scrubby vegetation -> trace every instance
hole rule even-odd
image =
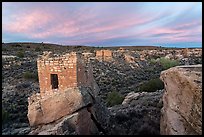
[[[172,60],[162,57],[161,59],[160,57],[160,61],[159,59],[161,66],[162,64],[163,69],[166,69],[179,65],[179,62],[176,60]]]
[[[2,47],[2,51],[8,51],[8,49],[4,47]]]
[[[5,123],[8,119],[8,112],[6,110],[2,109],[2,122]]]
[[[12,47],[22,47],[22,45],[20,44],[13,44]]]
[[[175,60],[173,60],[163,57],[156,59],[152,59],[151,58],[150,63],[153,64],[159,63],[162,67],[164,70],[168,69],[175,66],[179,65],[179,61]]]
[[[121,104],[124,99],[124,97],[118,92],[114,91],[109,93],[108,94],[106,101],[108,106],[112,106],[116,105]]]
[[[22,51],[18,51],[16,54],[17,57],[22,58],[24,57],[24,52]]]
[[[155,59],[150,59],[150,63],[152,64],[156,64],[157,62],[157,60]]]
[[[25,79],[33,79],[37,81],[38,79],[38,75],[35,71],[35,73],[32,73],[28,71],[24,73],[23,76]]]
[[[35,50],[36,51],[38,52],[42,50],[41,49],[40,47],[36,47]]]
[[[139,88],[140,91],[143,92],[141,91],[149,92],[153,92],[157,90],[163,89],[164,87],[164,83],[158,78],[154,79],[152,79],[149,81],[142,84]]]

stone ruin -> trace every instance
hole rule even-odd
[[[132,56],[128,54],[124,54],[125,61],[129,63],[135,63],[135,58]]]
[[[110,50],[99,50],[97,51],[96,52],[96,59],[98,59],[100,61],[111,61],[112,59],[112,51]]]
[[[98,95],[99,89],[94,79],[93,74],[91,63],[83,59],[83,56],[74,52],[67,54],[59,56],[54,56],[51,52],[47,52],[37,60],[38,73],[40,88],[40,93],[35,94],[28,98],[28,113],[27,115],[29,120],[30,126],[34,128],[29,134],[93,134],[105,133],[104,128],[108,121],[108,111],[102,104]]]
[[[121,52],[122,53],[126,51],[124,48],[120,47],[117,51],[117,52]]]
[[[146,60],[145,59],[146,54],[145,51],[141,51],[140,54],[140,60],[142,61]]]
[[[184,48],[186,49],[182,49],[182,53],[185,58],[187,58],[189,56],[189,52],[188,48]]]
[[[92,65],[90,64],[86,64],[83,60],[79,55],[75,53],[70,53],[72,54],[68,54],[61,56],[63,57],[47,58],[40,58],[37,60],[40,88],[40,92],[41,96],[44,96],[44,94],[51,94],[55,92],[62,92],[66,89],[72,87],[86,86],[88,87],[89,86],[93,88],[91,84],[94,82],[92,67],[87,65]]]

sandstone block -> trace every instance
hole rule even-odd
[[[161,134],[166,135],[186,135],[191,134],[195,135],[199,134],[200,136],[202,133],[202,65],[191,65],[187,66],[179,66],[172,68],[169,69],[162,72],[160,77],[164,83],[165,85],[165,92],[163,96],[163,107],[161,113],[160,130]]]
[[[87,90],[89,89],[84,90],[83,88],[83,92],[82,94],[82,89],[78,88],[70,88],[63,92],[61,92],[57,94],[53,94],[48,97],[44,99],[39,100],[35,100],[31,102],[29,102],[28,111],[28,116],[29,122],[31,126],[35,126],[40,124],[44,124],[52,122],[66,115],[68,115],[72,113],[78,109],[89,104],[89,103],[93,103],[90,95]]]

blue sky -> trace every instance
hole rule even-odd
[[[119,2],[115,3],[111,2],[38,2],[3,2],[2,13],[2,29],[3,27],[2,38],[2,42],[46,42],[67,45],[80,45],[101,46],[150,45],[157,45],[175,47],[202,47],[202,2]]]

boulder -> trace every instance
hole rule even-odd
[[[91,97],[90,90],[91,89],[83,87],[85,88],[79,87],[81,88],[70,88],[62,92],[56,92],[53,94],[43,97],[39,94],[35,94],[28,99],[29,104],[28,109],[28,115],[27,115],[29,120],[30,126],[35,126],[37,125],[49,123],[59,119],[64,116],[67,115],[71,114],[79,109],[88,105],[89,104],[93,103],[92,95]]]
[[[160,133],[163,135],[201,135],[202,133],[202,77],[202,65],[190,65],[186,66],[179,66],[172,68],[169,69],[162,72],[160,77],[163,82],[164,82],[165,86],[165,92],[163,96],[163,107],[161,111],[160,129]]]
[[[97,132],[97,129],[95,125],[91,119],[91,115],[85,108],[81,110],[70,115],[65,116],[59,120],[56,121],[52,123],[47,124],[32,130],[29,134],[30,135],[80,135],[78,134],[84,135],[93,134]]]
[[[130,103],[133,99],[136,100],[139,96],[140,94],[139,93],[132,92],[128,93],[128,94],[125,98],[122,103],[123,105],[126,104]]]
[[[109,111],[101,101],[99,97],[93,95],[91,88],[85,87],[79,87],[75,88],[70,88],[65,91],[58,93],[51,94],[46,96],[41,96],[40,94],[36,94],[29,98],[28,115],[29,122],[32,129],[29,134],[34,135],[72,135],[72,134],[76,135],[80,135],[101,134],[99,133],[105,134],[108,126],[109,118]]]

